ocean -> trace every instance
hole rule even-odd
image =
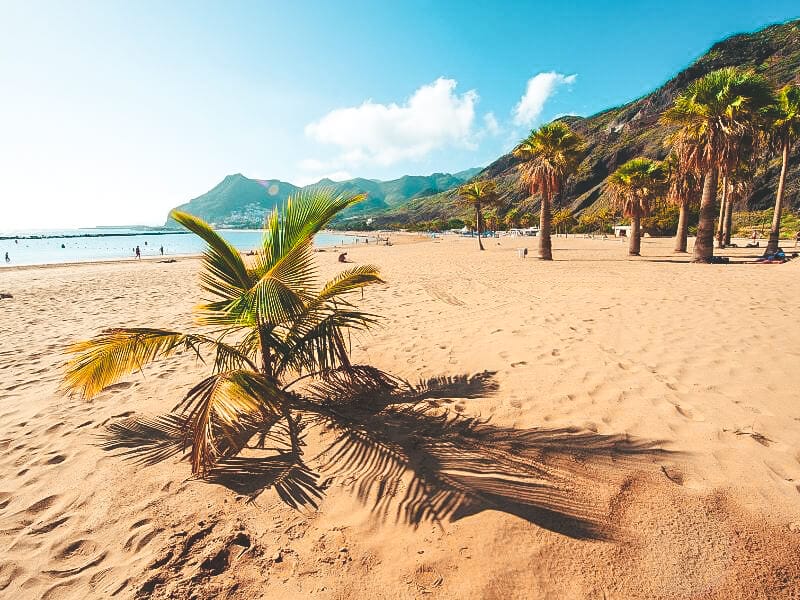
[[[188,233],[148,231],[126,228],[109,228],[30,231],[0,234],[0,268],[8,266],[52,264],[134,258],[134,248],[139,245],[142,257],[160,256],[162,246],[165,256],[202,253],[206,244],[196,235]],[[263,233],[259,230],[218,230],[224,238],[241,251],[248,251],[260,246]],[[316,235],[314,242],[318,248],[353,243],[356,238],[339,233],[321,233]],[[7,252],[11,262],[3,260]]]

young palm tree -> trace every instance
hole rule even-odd
[[[157,328],[108,328],[92,339],[73,345],[65,376],[65,388],[89,398],[148,363],[183,350],[211,357],[212,373],[192,388],[175,408],[181,413],[185,447],[190,451],[192,472],[203,476],[220,459],[236,453],[243,447],[235,441],[254,422],[265,424],[271,435],[285,435],[297,461],[300,455],[298,415],[315,407],[288,389],[301,378],[324,378],[351,367],[348,357],[349,332],[368,328],[376,322],[375,316],[359,311],[347,298],[348,294],[382,281],[376,266],[359,266],[345,271],[323,285],[318,286],[312,239],[337,213],[361,200],[364,196],[345,197],[321,189],[292,196],[281,211],[275,208],[266,221],[262,246],[251,264],[245,263],[240,253],[199,218],[174,210],[170,216],[206,242],[199,282],[208,298],[197,309],[198,321],[206,330],[192,334]]]
[[[756,131],[774,102],[773,94],[767,82],[761,76],[731,68],[725,68],[710,73],[694,81],[676,98],[674,104],[661,115],[664,123],[679,126],[675,138],[675,150],[684,169],[704,174],[704,179],[697,236],[693,256],[693,262],[711,262],[713,258],[713,244],[715,213],[715,203],[719,174],[726,175],[738,161],[743,147],[753,141]]]
[[[458,190],[459,198],[465,203],[473,207],[475,211],[476,229],[478,236],[479,250],[484,251],[481,239],[481,235],[483,231],[483,222],[482,209],[485,207],[496,205],[499,199],[494,183],[486,180],[474,181],[463,186]]]
[[[781,172],[776,195],[775,208],[767,246],[766,253],[774,253],[778,249],[785,182],[790,150],[792,146],[800,137],[800,85],[790,85],[781,89],[778,94],[774,118],[770,124],[776,143],[780,149],[782,160]]]
[[[513,152],[514,156],[523,159],[522,170],[523,180],[530,185],[531,196],[541,191],[540,229],[539,234],[539,258],[543,260],[552,260],[551,224],[551,206],[553,198],[561,191],[567,179],[575,170],[579,163],[583,149],[583,140],[563,121],[555,121],[531,132],[529,136],[520,142]]]
[[[622,210],[624,215],[631,219],[631,232],[629,240],[629,255],[636,256],[640,255],[641,240],[640,225],[641,218],[649,214],[653,201],[666,190],[667,174],[665,165],[660,162],[645,158],[635,158],[619,166],[608,178],[605,189],[617,207]]]
[[[699,201],[701,185],[700,179],[695,173],[682,167],[675,154],[670,154],[665,161],[665,166],[669,174],[669,188],[667,196],[668,200],[679,207],[679,217],[675,240],[674,252],[687,253],[687,246],[689,222],[689,209]]]

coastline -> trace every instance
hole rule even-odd
[[[141,260],[134,257],[118,258],[100,258],[83,261],[60,262],[25,265],[6,264],[0,263],[0,272],[31,269],[79,266],[83,265],[136,263],[144,261],[151,262],[166,262],[170,260],[198,259],[202,257],[202,253],[192,253],[190,254],[169,254],[154,256],[142,256]],[[362,232],[334,232],[356,238],[375,238],[375,234],[388,235],[393,238],[393,243],[405,244],[426,241],[427,237],[422,234],[403,232],[370,232],[369,236]],[[340,248],[349,248],[358,245],[354,243],[343,245],[339,244],[322,246],[317,247],[319,251],[334,250]],[[240,251],[244,257],[248,253]],[[325,233],[333,233],[326,230]]]

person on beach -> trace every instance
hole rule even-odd
[[[347,260],[347,252],[344,252],[339,255],[338,260],[341,263],[349,262]]]
[[[164,249],[163,246],[164,245],[160,246],[160,253],[163,257],[164,253]]]
[[[140,247],[137,245],[135,249],[135,255],[136,259],[141,259],[141,254]]]
[[[6,251],[5,256],[5,261],[6,263],[10,263],[11,261],[8,251],[7,253]]]

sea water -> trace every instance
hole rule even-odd
[[[7,266],[51,264],[134,258],[137,245],[143,258],[161,256],[162,246],[164,256],[192,254],[200,254],[205,248],[205,242],[195,234],[172,232],[148,231],[125,228],[95,228],[91,229],[30,231],[0,234],[0,268]],[[247,252],[260,246],[264,233],[259,230],[218,230],[219,234],[240,251]],[[316,247],[327,247],[353,243],[356,238],[339,233],[318,233],[313,240]],[[7,252],[11,261],[7,264],[4,259]]]

